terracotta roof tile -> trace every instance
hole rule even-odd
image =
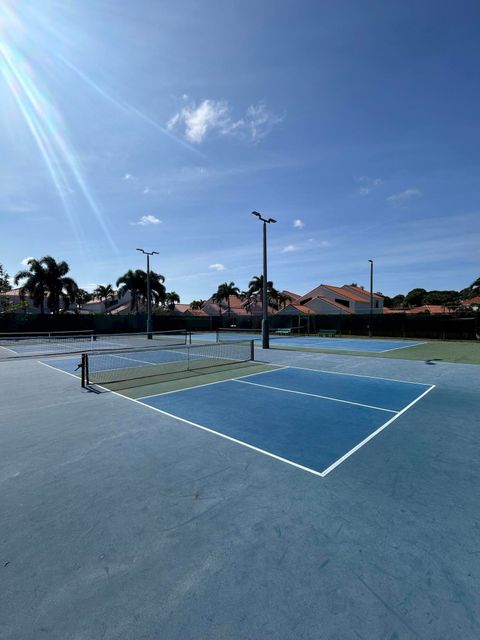
[[[320,286],[329,290],[335,293],[340,297],[344,297],[358,302],[366,302],[364,297],[358,295],[342,288],[343,287],[339,287],[328,285],[320,285]]]
[[[362,292],[368,296],[370,296],[370,292],[357,286],[351,285],[343,285],[342,289],[344,287],[346,287],[351,288],[359,292]],[[383,300],[383,297],[375,293],[374,292],[373,297],[373,298],[381,300]]]

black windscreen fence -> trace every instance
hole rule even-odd
[[[5,313],[0,315],[0,332],[40,332],[91,331],[98,334],[129,333],[138,333],[146,330],[146,315],[142,313],[121,315],[94,314],[90,315],[70,314],[47,315],[35,314]],[[381,314],[373,316],[372,328],[373,336],[433,339],[472,340],[480,340],[480,313],[474,314],[465,317],[457,315],[399,314]],[[369,335],[369,314],[313,315],[303,316],[282,314],[269,316],[270,329],[287,328],[294,328],[296,333],[314,334],[326,329],[334,330],[340,335]],[[261,315],[247,315],[237,316],[231,315],[199,317],[184,315],[153,314],[153,331],[183,330],[192,331],[214,331],[223,327],[234,327],[257,330],[261,329]]]

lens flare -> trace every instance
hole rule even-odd
[[[7,33],[18,35],[22,29],[21,21],[8,5],[4,4],[0,8],[0,72],[13,97],[22,116],[39,150],[61,202],[66,215],[78,241],[81,242],[82,230],[80,222],[70,201],[72,195],[78,191],[82,195],[96,219],[111,247],[117,252],[117,248],[100,207],[90,190],[84,177],[83,172],[74,149],[68,140],[66,127],[51,98],[35,78],[33,69],[26,58],[14,45],[7,42]]]

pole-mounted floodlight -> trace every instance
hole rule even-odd
[[[262,348],[267,349],[269,348],[269,338],[268,315],[267,274],[267,224],[278,222],[272,218],[263,218],[260,213],[252,210],[252,215],[256,216],[263,224],[263,277],[262,300]]]
[[[374,261],[371,259],[367,260],[370,264],[370,302],[369,325],[369,337],[372,337],[373,333],[372,329],[373,315],[373,277]]]
[[[135,249],[147,256],[147,338],[152,340],[152,329],[151,306],[151,297],[150,274],[150,256],[155,255],[159,255],[157,251],[148,252],[140,248]]]

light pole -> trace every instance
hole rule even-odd
[[[267,349],[269,348],[269,338],[268,315],[267,274],[267,224],[276,223],[276,220],[272,218],[263,218],[260,213],[253,211],[252,215],[256,216],[263,224],[263,276],[262,299],[262,348]]]
[[[135,249],[147,256],[147,338],[152,340],[152,330],[151,307],[151,297],[150,274],[150,256],[159,254],[156,251],[148,252],[140,248]]]
[[[374,261],[371,259],[367,260],[370,264],[370,303],[369,326],[369,337],[372,337],[372,331],[373,309],[373,277]]]

